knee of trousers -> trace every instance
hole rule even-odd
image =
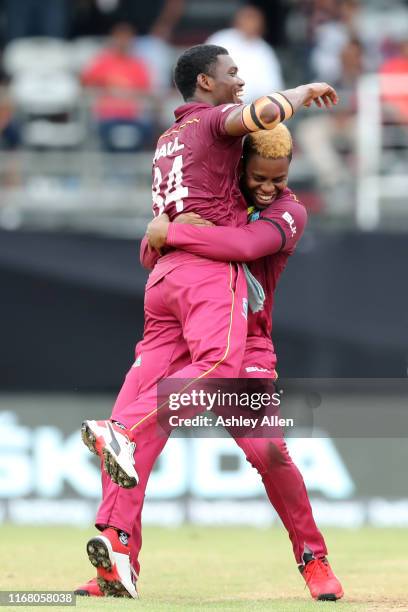
[[[266,439],[256,439],[256,444],[247,453],[247,459],[256,470],[263,476],[269,473],[273,470],[292,465],[293,463],[289,454],[284,439],[274,439],[273,441]]]

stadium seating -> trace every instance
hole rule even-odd
[[[72,52],[71,45],[63,41],[50,38],[39,37],[13,41],[6,47],[4,55],[4,68],[11,78],[11,96],[14,103],[21,128],[22,145],[39,148],[71,148],[80,145],[85,136],[84,118],[81,109],[81,89],[77,78],[73,73],[75,56]]]

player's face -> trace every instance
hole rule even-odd
[[[255,205],[258,209],[263,209],[270,205],[281,193],[287,186],[289,168],[290,162],[288,158],[274,159],[267,159],[257,154],[251,154],[248,159],[245,166],[241,182],[241,186],[248,203]]]
[[[245,83],[238,75],[238,69],[232,58],[228,55],[218,55],[213,77],[213,90],[214,100],[217,105],[228,103],[241,103],[242,101],[240,97]]]

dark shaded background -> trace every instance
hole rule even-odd
[[[139,242],[83,235],[19,232],[0,232],[0,279],[1,295],[0,318],[0,387],[5,390],[117,390],[133,358],[134,345],[143,333],[143,298],[146,275],[138,263]],[[282,377],[405,377],[407,370],[408,311],[408,288],[406,282],[406,236],[382,233],[362,234],[355,232],[322,233],[309,229],[278,286],[274,320],[274,340],[278,356],[278,370]]]

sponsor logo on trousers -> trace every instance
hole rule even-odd
[[[245,371],[249,373],[254,372],[263,372],[270,373],[271,371],[271,370],[264,368],[256,366],[249,366],[245,368]]]

